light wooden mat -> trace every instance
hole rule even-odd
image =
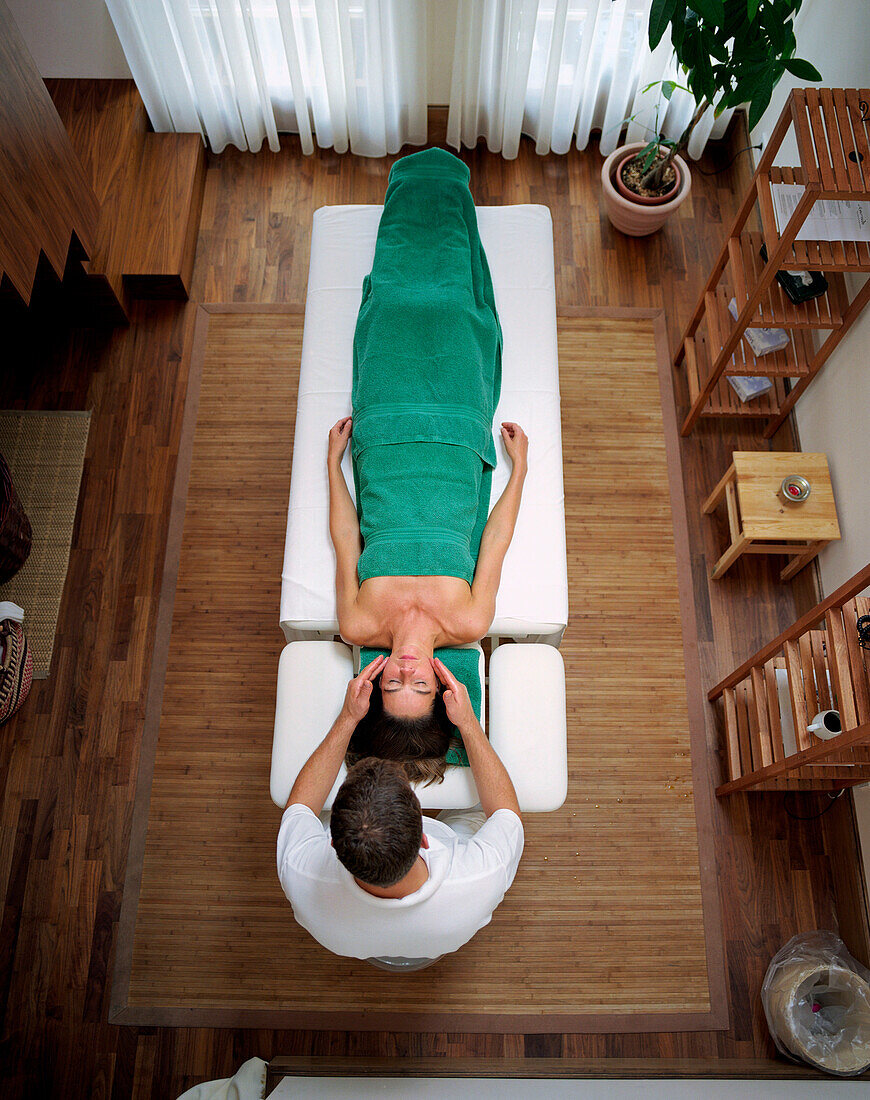
[[[9,465],[13,483],[31,524],[33,537],[30,554],[19,572],[0,588],[0,601],[11,601],[25,610],[24,626],[34,657],[34,678],[46,678],[49,673],[60,605],[67,573],[90,421],[90,411],[48,412],[5,410],[0,413],[0,449]]]
[[[275,844],[280,815],[268,795],[277,660],[282,646],[278,607],[302,323],[301,313],[219,312],[211,306],[201,366],[201,381],[147,831],[147,743],[131,856],[111,1015],[116,1022],[485,1031],[683,1030],[725,1026],[716,890],[707,873],[710,944],[706,943],[700,866],[712,853],[699,851],[673,519],[653,323],[649,318],[561,317],[560,341],[571,617],[562,648],[568,675],[570,785],[567,803],[560,812],[526,816],[526,849],[514,885],[488,926],[459,952],[416,974],[397,976],[330,955],[297,926],[276,878]],[[145,847],[137,907],[137,849]]]

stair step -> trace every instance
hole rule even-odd
[[[140,169],[135,180],[136,202],[126,237],[122,263],[124,285],[135,298],[185,299],[189,296],[206,176],[206,153],[200,134],[150,133],[145,136],[141,154]]]

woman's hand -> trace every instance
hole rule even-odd
[[[356,724],[362,720],[368,712],[373,688],[373,679],[378,676],[383,669],[387,659],[384,655],[379,655],[369,664],[353,679],[348,683],[343,709],[344,714]]]
[[[339,420],[330,430],[328,436],[328,450],[327,461],[336,465],[340,464],[352,432],[352,416],[346,416]]]
[[[526,473],[528,457],[528,439],[524,431],[518,424],[511,422],[502,422],[501,433],[505,449],[512,462],[514,468]]]
[[[453,724],[461,731],[468,729],[469,725],[477,722],[467,688],[457,680],[440,659],[432,658],[432,664],[437,676],[444,686],[443,699],[448,717]]]

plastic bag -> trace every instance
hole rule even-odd
[[[774,957],[766,973],[761,993],[769,1030],[779,1051],[793,1060],[806,1062],[828,1073],[840,1076],[856,1076],[870,1067],[870,972],[852,957],[841,940],[831,932],[817,931],[793,937]]]

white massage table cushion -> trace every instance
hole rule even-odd
[[[552,222],[549,210],[542,206],[477,207],[479,230],[491,271],[495,296],[504,336],[501,395],[494,419],[520,421],[530,438],[529,469],[514,537],[505,560],[490,635],[524,637],[551,636],[557,643],[568,617],[567,579]],[[336,635],[335,560],[328,532],[328,490],[325,459],[327,433],[332,424],[351,411],[352,348],[363,277],[370,272],[382,206],[331,206],[317,210],[314,216],[282,583],[280,621],[287,638]],[[493,475],[491,505],[499,498],[511,470],[497,433],[498,464]],[[342,466],[352,495],[354,490],[348,453]]]
[[[567,795],[567,746],[564,665],[558,650],[548,645],[524,644],[498,646],[491,659],[489,685],[490,741],[506,765],[516,788],[522,811],[557,810]],[[340,713],[349,679],[354,675],[353,649],[340,641],[295,641],[283,648],[279,663],[270,788],[272,799],[281,809],[286,805],[294,779]],[[480,800],[469,768],[448,767],[443,784],[414,785],[424,810],[468,808]],[[347,768],[343,765],[323,807],[328,810],[345,777]],[[480,672],[484,677],[484,656],[480,649]],[[481,723],[485,729],[485,705]]]

